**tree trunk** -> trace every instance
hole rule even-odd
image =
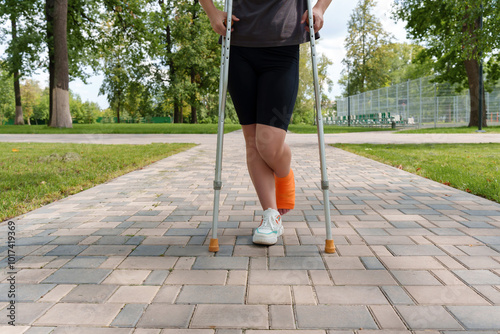
[[[197,118],[196,97],[196,94],[194,91],[191,100],[191,122],[192,124],[196,124],[198,123]],[[191,84],[194,85],[196,84],[196,74],[194,69],[191,69]]]
[[[120,117],[121,101],[121,92],[120,90],[118,94],[117,109],[117,123],[120,123]]]
[[[467,74],[470,93],[470,118],[469,127],[474,126],[479,126],[479,64],[477,60],[465,60],[464,63]],[[482,101],[483,99],[482,127],[487,127],[485,95],[483,88]]]
[[[20,83],[19,80],[20,75],[19,70],[19,61],[14,60],[13,68],[14,80],[15,104],[15,118],[14,125],[24,125],[23,113],[21,99]],[[12,14],[11,18],[12,32],[12,42],[14,46],[17,39],[17,24],[16,19]]]
[[[49,78],[49,114],[48,125],[52,123],[53,97],[52,87],[54,87],[54,73],[55,69],[54,62],[54,49],[53,30],[54,14],[54,10],[55,0],[46,0],[45,7],[45,13],[47,25],[47,38],[48,56],[49,64],[48,62]]]
[[[50,87],[52,94],[52,108],[50,111],[52,115],[50,125],[52,127],[59,127],[72,128],[72,120],[69,107],[69,69],[67,43],[67,20],[68,0],[54,0],[53,21],[54,58],[54,79],[53,86]]]

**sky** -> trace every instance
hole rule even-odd
[[[359,1],[351,0],[333,0],[324,17],[325,23],[321,33],[322,38],[317,45],[317,49],[318,53],[326,55],[333,63],[328,70],[329,77],[333,81],[334,85],[332,91],[327,94],[332,101],[336,96],[341,95],[342,89],[338,83],[343,68],[341,62],[345,55],[344,42],[347,35],[347,24],[354,9]],[[393,35],[396,41],[401,42],[407,41],[403,22],[395,23],[391,16],[391,5],[394,0],[378,0],[374,12],[375,16],[378,17],[385,30]],[[88,79],[88,85],[78,80],[70,82],[70,89],[74,92],[81,96],[82,100],[96,102],[104,109],[109,106],[105,95],[99,95],[99,91],[103,78],[102,76],[95,76]],[[47,73],[39,73],[33,78],[39,81],[41,85],[48,86],[48,77]]]

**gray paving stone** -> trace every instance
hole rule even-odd
[[[192,305],[175,305],[160,303],[154,303],[149,305],[137,324],[137,327],[142,328],[187,328],[195,307]]]
[[[412,271],[400,270],[393,270],[391,272],[399,283],[404,286],[421,285],[442,285],[429,271],[411,270]]]
[[[181,246],[171,245],[167,250],[165,254],[167,256],[190,256],[188,257],[197,256],[212,256],[213,253],[209,252],[207,246],[184,246],[186,247]]]
[[[366,286],[373,285],[397,285],[397,283],[392,277],[388,271],[384,270],[331,270],[331,275],[334,281],[335,285],[362,285]]]
[[[61,300],[62,302],[75,303],[102,303],[106,301],[113,293],[118,287],[115,285],[109,285],[87,284],[83,284],[77,286],[73,289],[65,296]]]
[[[472,285],[500,285],[500,276],[496,275],[490,271],[486,270],[454,270],[453,273],[469,284]]]
[[[138,245],[130,254],[130,256],[158,256],[162,255],[166,252],[167,248],[167,246],[152,245]]]
[[[58,237],[49,243],[49,244],[62,245],[73,245],[77,244],[86,238],[86,236],[60,236]]]
[[[16,302],[26,302],[30,301],[32,302],[36,301],[48,292],[55,287],[55,284],[23,284],[15,283],[15,289],[11,289],[11,284],[0,284],[0,302],[8,302],[13,298],[9,298],[9,291],[14,291],[15,297]]]
[[[307,270],[312,270],[325,269],[325,267],[321,257],[316,256],[314,257],[269,257],[269,269],[288,270],[288,269]]]
[[[118,327],[135,327],[135,326],[142,315],[148,304],[126,304],[122,309],[116,317],[111,324],[111,326]]]
[[[396,256],[436,256],[447,255],[443,251],[434,245],[388,245],[387,248]]]
[[[411,294],[418,304],[425,305],[489,305],[489,303],[470,288],[466,286],[460,286],[407,286],[406,289]]]
[[[449,306],[447,307],[450,311],[466,328],[466,329],[479,330],[485,329],[500,330],[500,306]]]
[[[127,245],[138,245],[142,243],[142,241],[147,237],[143,236],[140,236],[136,235],[129,238],[125,243]]]
[[[460,330],[464,328],[441,306],[406,306],[401,305],[396,307],[396,308],[404,320],[411,330],[431,330],[429,329],[444,330],[453,329]]]
[[[488,245],[499,245],[500,243],[500,236],[475,236],[475,238]]]
[[[166,236],[204,236],[208,235],[209,229],[193,228],[171,228],[163,235]]]
[[[183,287],[176,302],[178,304],[244,304],[245,296],[245,286],[208,286],[190,285]]]
[[[101,256],[77,256],[65,264],[62,268],[96,268],[98,267],[107,260],[107,257]]]
[[[22,302],[16,302],[16,320],[15,324],[17,328],[18,325],[20,329],[24,325],[30,325],[54,305],[51,303],[44,303]],[[8,309],[4,308],[0,310],[0,325],[6,325],[10,320],[7,316]]]
[[[193,328],[237,328],[256,329],[267,329],[269,325],[268,312],[267,306],[261,305],[238,305],[230,304],[226,305],[208,304],[203,304],[198,306],[193,316],[190,327]],[[219,316],[224,313],[223,317]]]
[[[196,270],[201,269],[201,270],[214,269],[240,270],[244,270],[248,269],[249,259],[248,257],[198,257],[193,264],[192,269]]]
[[[55,327],[31,327],[23,334],[46,334],[53,333]]]
[[[19,246],[27,246],[40,245],[44,245],[49,243],[58,237],[56,236],[45,236],[41,237],[35,236],[36,237],[21,238],[18,240],[16,240],[16,245]]]
[[[389,303],[378,287],[372,286],[316,286],[316,293],[320,304],[347,305],[372,305],[387,304]]]
[[[379,329],[366,307],[362,306],[346,306],[324,305],[317,305],[313,306],[307,305],[297,305],[296,307],[297,325],[298,329],[339,329],[352,328],[375,329]]]
[[[60,269],[55,272],[50,276],[43,281],[43,283],[70,284],[98,284],[102,282],[111,272],[111,270],[105,269],[78,269]]]
[[[124,245],[131,238],[128,236],[118,236],[112,235],[114,236],[103,236],[94,244],[98,245]]]
[[[169,274],[171,272],[168,270],[153,270],[146,279],[143,283],[143,285],[162,285]]]
[[[54,249],[50,251],[45,254],[47,256],[75,256],[79,254],[87,248],[89,246],[79,245],[59,245]]]
[[[287,257],[301,257],[320,256],[319,248],[316,246],[310,245],[312,246],[306,245],[285,245],[285,253]]]
[[[405,291],[404,289],[399,286],[382,286],[381,288],[382,290],[389,300],[391,304],[396,305],[414,305],[413,301],[410,297]]]
[[[360,259],[363,264],[367,270],[384,270],[385,268],[381,262],[375,257],[360,257]]]

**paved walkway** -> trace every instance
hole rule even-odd
[[[325,233],[319,185],[319,162],[315,136],[289,135],[297,184],[297,208],[284,217],[285,235],[277,245],[268,248],[251,244],[252,229],[258,226],[260,209],[245,168],[242,133],[230,133],[225,138],[219,241],[222,249],[215,255],[207,250],[211,223],[213,167],[215,158],[213,138],[190,150],[16,218],[16,253],[20,256],[16,264],[16,327],[7,326],[9,281],[5,268],[7,261],[7,223],[1,224],[0,263],[0,333],[153,334],[278,334],[464,333],[500,333],[500,205],[332,147],[326,147],[337,254],[325,254],[323,250]],[[130,141],[141,142],[137,136],[127,136]],[[359,138],[378,134],[357,134]],[[202,137],[184,137],[197,141]]]

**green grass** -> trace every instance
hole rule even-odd
[[[334,146],[402,169],[464,191],[495,201],[500,203],[500,144],[496,143],[489,144],[426,144],[382,145],[364,144],[360,145],[348,144],[339,144]]]
[[[324,125],[324,133],[342,133],[359,132],[382,131],[392,131],[388,128],[362,127],[350,127],[344,126]],[[289,126],[289,130],[294,133],[304,134],[313,133],[317,133],[317,129],[316,125],[304,125],[292,124]]]
[[[0,151],[0,222],[12,217],[17,216],[54,201],[79,192],[182,151],[195,145],[188,144],[116,145],[32,143],[2,143]],[[70,157],[76,157],[74,162]]]
[[[52,128],[45,125],[4,125],[0,126],[0,133],[7,134],[90,134],[94,133],[105,134],[213,134],[217,133],[218,124],[182,124],[160,123],[107,123],[103,124],[97,123],[95,124],[73,124],[73,128]],[[225,124],[225,133],[231,132],[241,128],[240,124]]]
[[[401,130],[396,133],[409,133],[407,134],[416,133],[450,133],[448,134],[457,133],[475,133],[478,129],[478,127],[468,127],[465,126],[461,127],[452,127],[430,128],[417,129],[407,130]],[[482,129],[488,133],[500,133],[500,126],[490,126]]]

